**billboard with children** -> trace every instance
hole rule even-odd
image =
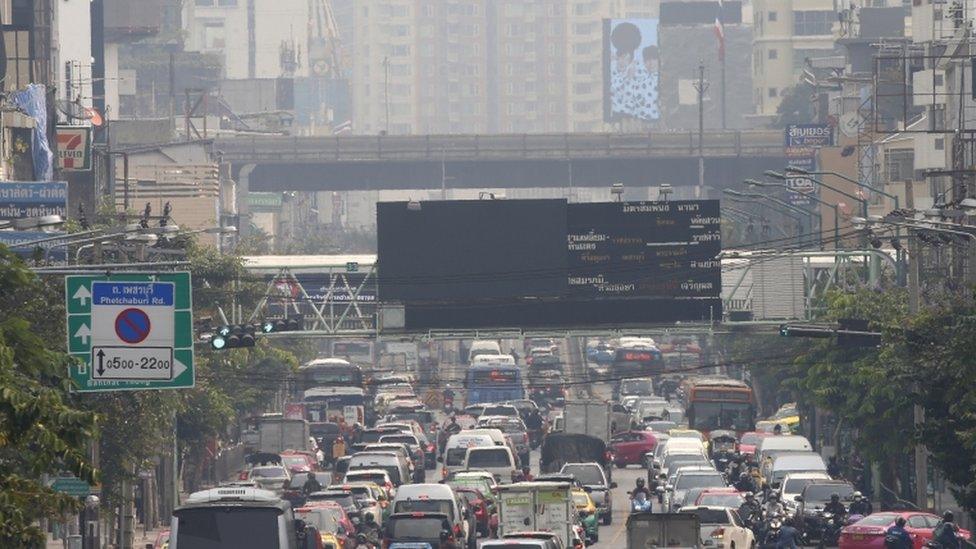
[[[657,121],[660,117],[658,98],[659,63],[658,34],[658,18],[632,18],[628,19],[604,19],[604,104],[605,120],[610,123],[630,118],[645,121]]]

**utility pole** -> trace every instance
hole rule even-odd
[[[909,261],[907,277],[908,289],[908,303],[910,316],[914,316],[919,312],[921,299],[920,292],[921,244],[910,229],[908,235],[908,243]],[[926,447],[920,442],[916,442],[914,449],[914,475],[916,480],[915,503],[921,509],[928,509],[927,487],[928,469]],[[924,422],[925,418],[924,408],[916,402],[913,406],[913,425],[917,431]],[[914,190],[912,181],[906,181],[905,185],[906,199],[906,208],[914,210]]]
[[[702,60],[700,60],[698,70],[698,81],[693,85],[698,95],[698,119],[699,117],[698,131],[698,193],[701,193],[704,188],[704,165],[703,144],[704,122],[704,95],[708,87],[704,79],[704,72],[705,68]]]
[[[388,136],[390,132],[390,107],[389,84],[389,58],[385,56],[383,61],[384,73],[385,116],[385,131]]]

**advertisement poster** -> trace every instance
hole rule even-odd
[[[604,88],[605,120],[614,121],[628,118],[654,122],[660,118],[658,87],[659,79],[658,19],[648,18],[610,19],[604,21],[604,63],[605,83]]]

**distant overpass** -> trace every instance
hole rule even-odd
[[[365,136],[311,137],[275,136],[238,136],[217,138],[215,148],[230,166],[240,191],[312,191],[450,188],[598,187],[620,182],[629,187],[657,186],[663,182],[676,186],[696,185],[698,178],[698,132],[653,132],[640,134],[599,133],[572,134]],[[709,131],[703,137],[706,185],[723,188],[769,169],[781,169],[785,163],[782,132],[773,130]]]

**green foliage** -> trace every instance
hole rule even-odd
[[[813,104],[814,88],[808,84],[801,82],[785,92],[777,109],[777,118],[773,127],[784,128],[790,124],[805,124],[814,122],[814,109]]]
[[[5,311],[0,323],[0,547],[31,547],[43,545],[44,535],[34,523],[41,518],[53,518],[77,506],[77,499],[54,492],[39,481],[42,475],[68,471],[93,485],[99,477],[86,456],[86,445],[96,434],[95,415],[77,409],[66,402],[68,356],[48,349],[42,327],[32,325],[26,318],[47,318],[47,314],[37,316],[39,300],[48,293],[23,263],[0,245],[0,310]]]

